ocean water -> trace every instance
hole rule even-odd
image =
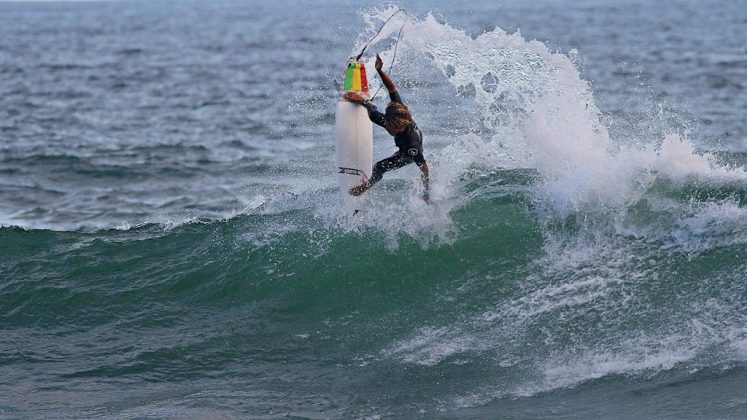
[[[578,0],[401,2],[159,1],[0,3],[0,418],[746,418],[747,406],[747,2]],[[416,167],[390,172],[368,197],[368,210],[352,219],[344,215],[334,170],[335,85],[346,63],[398,8],[403,8],[372,42],[365,57],[370,69],[379,51],[391,73],[423,132],[433,187],[433,206],[421,201]],[[387,157],[395,147],[380,128],[375,131],[374,159]]]

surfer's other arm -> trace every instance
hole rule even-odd
[[[348,92],[343,96],[346,100],[363,106],[367,109],[369,118],[372,122],[382,127],[386,127],[385,115],[379,111],[375,105],[371,101],[364,98],[357,92]]]
[[[421,172],[421,178],[423,185],[423,198],[426,202],[430,204],[429,189],[429,169],[427,164],[428,163],[424,162],[420,165],[418,165]]]

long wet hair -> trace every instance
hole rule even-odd
[[[409,126],[413,121],[412,115],[407,107],[399,102],[391,101],[386,108],[385,117],[386,125],[395,131],[399,131]]]

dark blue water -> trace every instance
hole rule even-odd
[[[747,418],[747,121],[746,2],[542,1],[534,2],[404,2],[392,6],[343,1],[317,2],[164,1],[0,3],[0,417],[15,418],[280,418]],[[433,206],[420,201],[418,170],[410,166],[388,174],[369,196],[369,210],[350,221],[343,212],[334,169],[335,85],[350,54],[356,53],[398,7],[406,8],[385,27],[364,56],[370,69],[379,51],[423,132],[433,187]],[[393,153],[392,139],[375,130],[374,159]]]

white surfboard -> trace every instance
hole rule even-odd
[[[346,210],[351,215],[363,209],[363,201],[367,193],[356,197],[349,194],[350,189],[362,184],[370,177],[373,164],[373,134],[372,123],[368,117],[367,109],[361,105],[355,104],[340,98],[337,103],[336,118],[336,136],[337,144],[336,151],[337,175]]]

